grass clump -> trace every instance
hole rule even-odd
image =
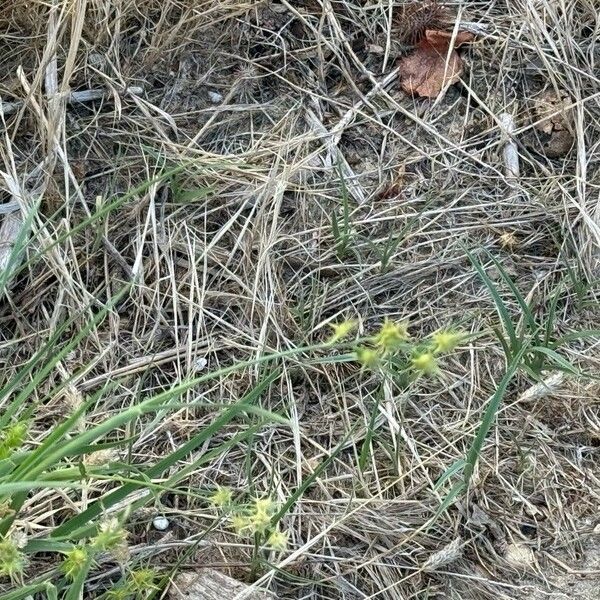
[[[598,413],[598,202],[600,118],[595,43],[598,13],[591,0],[568,2],[338,2],[143,0],[6,0],[0,4],[0,399],[0,600],[162,597],[175,593],[181,571],[217,571],[281,598],[455,598],[478,600],[521,595],[524,580],[532,599],[555,594],[583,598],[596,594]],[[397,66],[428,29],[475,34],[475,43],[458,49],[465,70],[436,100],[406,96],[399,87]],[[519,156],[519,174],[504,165],[509,140]],[[513,546],[536,559],[515,566]]]

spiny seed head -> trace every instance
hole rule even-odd
[[[365,347],[360,347],[355,350],[356,359],[363,367],[368,368],[373,368],[377,366],[379,362],[380,358],[380,354],[375,350],[371,348]]]
[[[264,512],[257,512],[252,515],[248,518],[250,528],[253,532],[260,533],[264,533],[270,525],[271,521],[271,516]]]
[[[519,241],[516,235],[511,231],[507,232],[503,232],[499,238],[501,246],[506,249],[511,250],[515,249],[519,245]]]
[[[108,591],[105,596],[107,600],[130,600],[132,596],[132,590],[126,585],[114,588]]]
[[[28,428],[26,424],[21,422],[22,423],[16,423],[9,426],[0,434],[0,460],[3,459],[8,458],[14,451],[22,446],[25,440]]]
[[[247,98],[250,99],[257,90],[260,80],[260,74],[256,66],[251,63],[245,63],[238,68],[235,74],[235,85],[238,95],[243,99]]]
[[[434,352],[439,353],[444,353],[453,351],[465,338],[465,333],[458,331],[446,330],[442,330],[432,334],[432,344]]]
[[[129,575],[128,587],[131,591],[139,594],[156,588],[155,581],[157,574],[153,569],[147,568],[133,570]]]
[[[18,545],[11,536],[10,536],[0,538],[0,575],[8,577],[12,580],[18,579],[25,569],[26,563],[26,558],[19,548]]]
[[[269,514],[273,513],[276,507],[275,502],[269,497],[264,497],[262,498],[256,498],[254,502],[254,509],[256,513],[263,512]]]
[[[333,332],[329,342],[333,343],[342,340],[352,333],[356,328],[357,324],[356,320],[345,320],[339,323],[331,325]]]
[[[391,321],[386,319],[374,339],[376,345],[382,349],[386,353],[394,352],[401,344],[409,339],[408,327],[406,323]]]
[[[10,448],[18,448],[24,443],[25,439],[28,429],[28,425],[24,422],[20,422],[14,424],[7,428],[3,436],[3,440],[4,444]]]
[[[224,508],[230,505],[232,501],[232,490],[226,487],[219,486],[213,493],[210,498],[211,504],[217,508]]]
[[[91,467],[96,466],[104,466],[109,464],[118,460],[119,454],[116,450],[112,449],[104,449],[92,453],[85,456],[83,460],[84,464]]]
[[[92,548],[97,551],[102,551],[111,553],[118,561],[125,562],[129,556],[129,552],[127,544],[127,539],[128,533],[119,523],[116,519],[112,518],[101,524],[98,533],[92,540]]]
[[[232,516],[231,521],[231,526],[234,531],[237,535],[241,535],[247,530],[251,528],[251,524],[249,518],[244,515],[238,514]]]
[[[275,502],[269,497],[257,498],[254,503],[254,509],[248,520],[249,526],[252,531],[259,533],[264,533],[269,526],[274,512],[276,508]]]
[[[67,552],[63,561],[60,567],[60,569],[67,579],[74,580],[81,572],[88,562],[89,558],[89,552],[84,547],[76,546]]]
[[[437,360],[432,352],[422,352],[424,353],[417,354],[412,357],[411,362],[414,369],[421,372],[425,374],[435,374],[438,370]]]
[[[283,551],[287,548],[288,540],[288,533],[277,530],[274,530],[269,536],[267,540],[267,546],[275,550]]]

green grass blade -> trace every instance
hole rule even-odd
[[[529,329],[530,334],[534,335],[540,328],[530,307],[526,300],[512,279],[498,260],[490,253],[487,250],[486,253],[498,270],[502,278],[511,291],[521,309],[526,324]]]
[[[540,346],[535,346],[530,350],[541,353],[549,357],[556,367],[560,370],[565,371],[574,375],[581,375],[578,369],[553,349],[548,348]]]
[[[300,487],[295,490],[290,496],[281,508],[273,517],[271,521],[271,526],[275,526],[291,509],[302,495],[336,458],[341,452],[356,429],[355,425],[346,435],[333,451],[314,471],[310,476],[305,479]]]
[[[11,475],[11,481],[27,478],[25,477],[34,473],[41,473],[44,469],[42,466],[48,454],[61,454],[62,448],[58,444],[73,427],[79,419],[97,400],[103,396],[107,389],[111,388],[116,384],[110,384],[101,389],[86,402],[85,402],[62,423],[53,429],[40,445],[34,450],[29,453],[27,457]],[[49,467],[60,459],[59,458],[63,456],[70,456],[72,451],[69,450],[54,461],[52,460],[46,461]],[[87,447],[82,444],[81,447]]]
[[[28,597],[32,597],[35,593],[41,593],[46,592],[46,600],[51,600],[56,596],[52,596],[51,589],[55,587],[47,582],[43,582],[39,583],[31,584],[23,586],[18,589],[3,593],[0,594],[0,600],[22,600]]]
[[[445,482],[463,469],[466,463],[466,459],[461,458],[453,464],[442,474],[434,485],[434,489],[439,489]]]
[[[435,514],[429,523],[429,525],[433,524],[454,502],[461,495],[467,490],[468,486],[464,481],[460,481],[455,484],[439,506]]]
[[[89,557],[73,581],[67,589],[63,597],[63,600],[79,600],[83,598],[84,588],[88,575],[93,563],[93,559]]]
[[[35,372],[30,381],[15,395],[11,402],[4,410],[0,418],[0,428],[6,427],[18,410],[29,399],[32,394],[55,368],[57,363],[80,344],[94,328],[98,326],[115,306],[130,290],[130,285],[126,285],[83,327],[69,341],[61,350],[57,351],[55,345],[66,328],[76,322],[76,316],[71,319],[53,335],[49,343],[45,344],[43,352],[37,354],[11,382],[0,391],[0,398],[5,398],[13,392],[17,385],[31,372]],[[32,405],[26,415],[35,410],[35,405]],[[63,382],[57,389],[64,387],[69,382]],[[44,357],[49,358],[45,363],[41,364]]]
[[[33,221],[38,209],[38,202],[32,209],[28,211],[26,218],[24,219],[9,255],[6,267],[0,273],[0,294],[4,295],[8,284],[10,280],[19,270],[18,265],[20,265],[23,254],[29,242],[29,238]]]
[[[370,453],[371,444],[373,439],[376,420],[379,413],[379,408],[381,400],[382,390],[380,387],[377,391],[377,395],[375,398],[375,402],[370,416],[365,438],[363,442],[359,456],[358,463],[359,470],[361,474],[363,473]]]
[[[39,480],[21,481],[16,482],[0,483],[0,494],[8,496],[22,492],[29,492],[36,489],[55,488],[80,488],[81,486],[80,482],[57,481],[51,481],[40,479]]]
[[[508,386],[520,367],[524,356],[528,349],[526,345],[523,345],[514,357],[509,365],[489,403],[485,411],[480,425],[475,438],[467,454],[463,472],[463,479],[465,486],[468,486],[476,464],[480,455],[485,440],[490,430]]]
[[[550,347],[552,336],[554,329],[557,307],[560,296],[560,292],[562,288],[562,285],[560,285],[555,289],[549,304],[548,313],[544,330],[544,338],[542,344],[545,347]]]
[[[184,458],[210,438],[225,425],[243,411],[245,405],[249,405],[256,401],[259,397],[279,376],[279,372],[275,372],[265,378],[238,402],[229,409],[223,412],[213,423],[168,456],[158,462],[152,467],[146,470],[145,477],[149,479],[161,476],[168,468]],[[52,537],[60,537],[69,535],[72,531],[83,526],[100,515],[106,509],[123,500],[130,494],[143,486],[143,481],[139,485],[127,484],[116,490],[100,500],[93,503],[84,511],[57,527],[52,533]]]
[[[510,341],[511,356],[516,352],[520,345],[512,321],[511,317],[496,287],[487,274],[483,266],[466,248],[465,251],[470,261],[478,273],[480,278],[486,286],[492,297],[496,308]]]
[[[493,326],[492,328],[498,340],[501,345],[507,361],[510,361],[512,354],[511,349],[509,343],[504,336],[502,331],[499,327]]]
[[[600,329],[589,329],[570,333],[563,336],[549,346],[554,349],[558,348],[566,343],[573,341],[590,338],[600,338]]]

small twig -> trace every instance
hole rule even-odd
[[[188,343],[183,345],[150,355],[134,359],[127,365],[114,369],[109,373],[104,373],[77,384],[78,389],[85,391],[93,389],[111,378],[119,378],[133,375],[141,371],[146,371],[151,368],[171,362],[178,359],[186,353],[191,348]],[[191,344],[192,351],[195,352],[209,345],[205,340],[200,340]]]
[[[592,575],[596,575],[600,574],[600,569],[574,569],[570,567],[563,562],[549,554],[548,552],[544,552],[545,556],[560,567],[566,572],[572,575],[585,576]]]
[[[516,127],[514,119],[509,113],[502,113],[499,118],[502,129],[502,133],[506,137],[506,141],[503,152],[506,179],[515,184],[520,175],[520,169],[518,148],[516,143],[513,138]]]
[[[85,103],[108,98],[110,95],[108,90],[104,89],[91,89],[72,92],[66,95],[66,99],[67,105],[71,105],[79,103]],[[0,103],[0,115],[9,115],[18,112],[24,105],[25,101],[18,101],[14,102],[8,102]],[[126,88],[120,93],[124,94],[132,94],[136,96],[142,96],[144,91],[143,88],[134,86]]]

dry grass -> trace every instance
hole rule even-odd
[[[77,317],[56,343],[62,345],[129,282],[132,289],[38,385],[27,402],[36,407],[31,427],[32,445],[108,381],[118,384],[87,411],[79,426],[82,430],[196,374],[206,358],[208,370],[323,340],[326,323],[356,317],[367,334],[385,317],[411,320],[411,331],[420,336],[452,323],[480,336],[447,362],[440,380],[423,380],[406,391],[345,364],[292,360],[261,400],[261,406],[288,419],[289,425],[272,424],[187,474],[174,492],[162,493],[128,518],[133,558],[165,572],[180,558],[185,566],[211,564],[287,598],[407,599],[598,598],[600,571],[591,558],[598,550],[600,404],[595,380],[567,378],[542,391],[525,372],[511,383],[467,494],[431,524],[444,492],[434,482],[467,451],[506,363],[492,328],[498,321],[492,297],[465,254],[465,247],[479,257],[502,292],[516,321],[522,314],[483,248],[498,259],[542,318],[559,289],[555,330],[562,334],[597,326],[597,281],[600,237],[600,22],[594,0],[450,2],[448,12],[488,33],[462,54],[469,64],[462,81],[435,102],[409,98],[399,90],[393,75],[396,58],[407,49],[396,16],[402,2],[159,0],[6,1],[0,6],[0,96],[3,102],[25,101],[2,125],[3,177],[19,187],[24,210],[41,202],[33,220],[25,267],[13,276],[3,301],[0,330],[4,381],[9,381],[71,316]],[[290,549],[251,571],[252,548],[215,521],[201,494],[219,484],[287,500],[349,433],[343,448],[284,518]],[[118,460],[148,466],[175,450],[213,420],[216,410],[184,407],[167,415],[140,418],[112,436],[131,441]],[[38,539],[111,488],[112,482],[91,479],[82,490],[45,489],[32,493],[18,517],[17,528]],[[536,98],[548,91],[566,96],[573,148],[551,158],[537,127]],[[266,375],[258,366],[187,390],[182,400],[220,404],[237,400]],[[514,114],[522,175],[516,184],[503,176],[501,113]],[[562,354],[585,373],[598,373],[597,341],[573,341]],[[92,572],[84,597],[96,597],[120,572],[109,562]],[[59,94],[91,88],[108,89],[105,101],[67,105]],[[347,188],[348,232],[341,253],[331,216],[344,214],[340,163]],[[25,582],[53,567],[55,556],[32,555]],[[166,534],[151,529],[153,514],[165,514],[172,525]],[[218,441],[230,439],[243,425],[231,423],[219,433]],[[534,560],[516,559],[515,544],[531,548]],[[141,97],[122,91],[131,85],[145,88]],[[195,539],[203,542],[190,556],[183,553]],[[363,468],[358,468],[366,440],[369,452]],[[59,394],[48,394],[67,379]]]

